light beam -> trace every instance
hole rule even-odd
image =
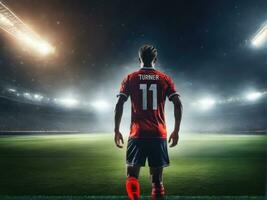
[[[257,48],[261,47],[266,43],[267,39],[267,22],[265,22],[257,32],[253,38],[252,38],[251,42],[252,46],[257,47]]]
[[[110,104],[106,101],[102,100],[97,100],[95,101],[90,103],[91,106],[95,109],[99,111],[106,111],[110,108]]]
[[[250,92],[252,93],[248,93],[246,96],[246,99],[250,101],[255,101],[259,99],[263,96],[263,93],[257,92]]]
[[[51,54],[55,52],[55,48],[47,42],[44,40],[32,30],[16,15],[6,6],[1,2],[0,3],[0,28],[8,33],[23,44],[26,47],[33,49],[41,55],[45,56],[46,55]]]
[[[206,98],[202,99],[197,102],[198,106],[201,106],[199,107],[203,110],[208,110],[215,106],[216,102],[214,99],[210,98]]]
[[[60,99],[55,99],[56,103],[57,103],[66,107],[73,108],[71,107],[76,107],[79,103],[79,101],[73,98],[62,98]]]

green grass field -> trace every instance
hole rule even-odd
[[[86,195],[106,195],[121,196],[125,195],[124,183],[125,179],[125,146],[122,150],[115,147],[112,134],[78,134],[74,135],[0,136],[0,195],[1,199],[13,199],[4,195],[77,195],[81,196]],[[183,134],[178,146],[169,150],[171,162],[171,166],[166,168],[164,182],[168,195],[191,196],[259,196],[264,196],[265,192],[266,170],[266,136],[198,134]],[[150,195],[150,186],[147,168],[143,168],[140,177],[141,191],[142,195]]]

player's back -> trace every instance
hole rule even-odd
[[[122,84],[121,90],[121,94],[125,94],[128,98],[129,95],[131,99],[132,108],[132,112],[131,127],[130,137],[137,138],[145,138],[149,137],[156,138],[166,138],[167,135],[166,130],[165,118],[164,113],[164,109],[166,97],[170,98],[174,95],[177,94],[173,83],[170,77],[156,69],[152,68],[146,68],[144,67],[139,70],[128,75],[124,80]]]

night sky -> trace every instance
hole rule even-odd
[[[34,30],[56,47],[56,54],[45,58],[38,58],[22,51],[20,46],[5,32],[0,31],[0,83],[3,88],[7,87],[20,88],[55,97],[61,95],[70,94],[86,100],[94,97],[109,98],[114,98],[123,77],[129,72],[136,70],[139,66],[137,55],[138,48],[143,44],[148,43],[153,45],[158,49],[159,57],[156,67],[165,72],[173,78],[184,99],[196,99],[206,94],[212,94],[217,97],[227,97],[242,94],[249,90],[267,91],[267,48],[256,49],[251,47],[251,38],[267,18],[267,0],[227,0],[163,1],[149,1],[63,0],[7,0],[2,1]]]

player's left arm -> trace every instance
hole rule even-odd
[[[169,138],[169,143],[172,142],[170,146],[171,147],[173,147],[177,145],[179,139],[179,135],[180,127],[182,116],[182,111],[183,109],[179,94],[176,90],[176,89],[175,85],[173,81],[170,77],[166,76],[167,87],[166,91],[166,95],[171,102],[173,103],[174,107],[174,112],[175,122],[174,129]]]
[[[120,148],[123,148],[124,140],[123,142],[123,137],[120,131],[120,125],[123,113],[123,108],[125,101],[126,103],[127,98],[125,96],[121,95],[120,95],[117,102],[115,109],[115,116],[114,118],[115,122],[115,126],[114,130],[115,134],[114,139],[116,146]]]

